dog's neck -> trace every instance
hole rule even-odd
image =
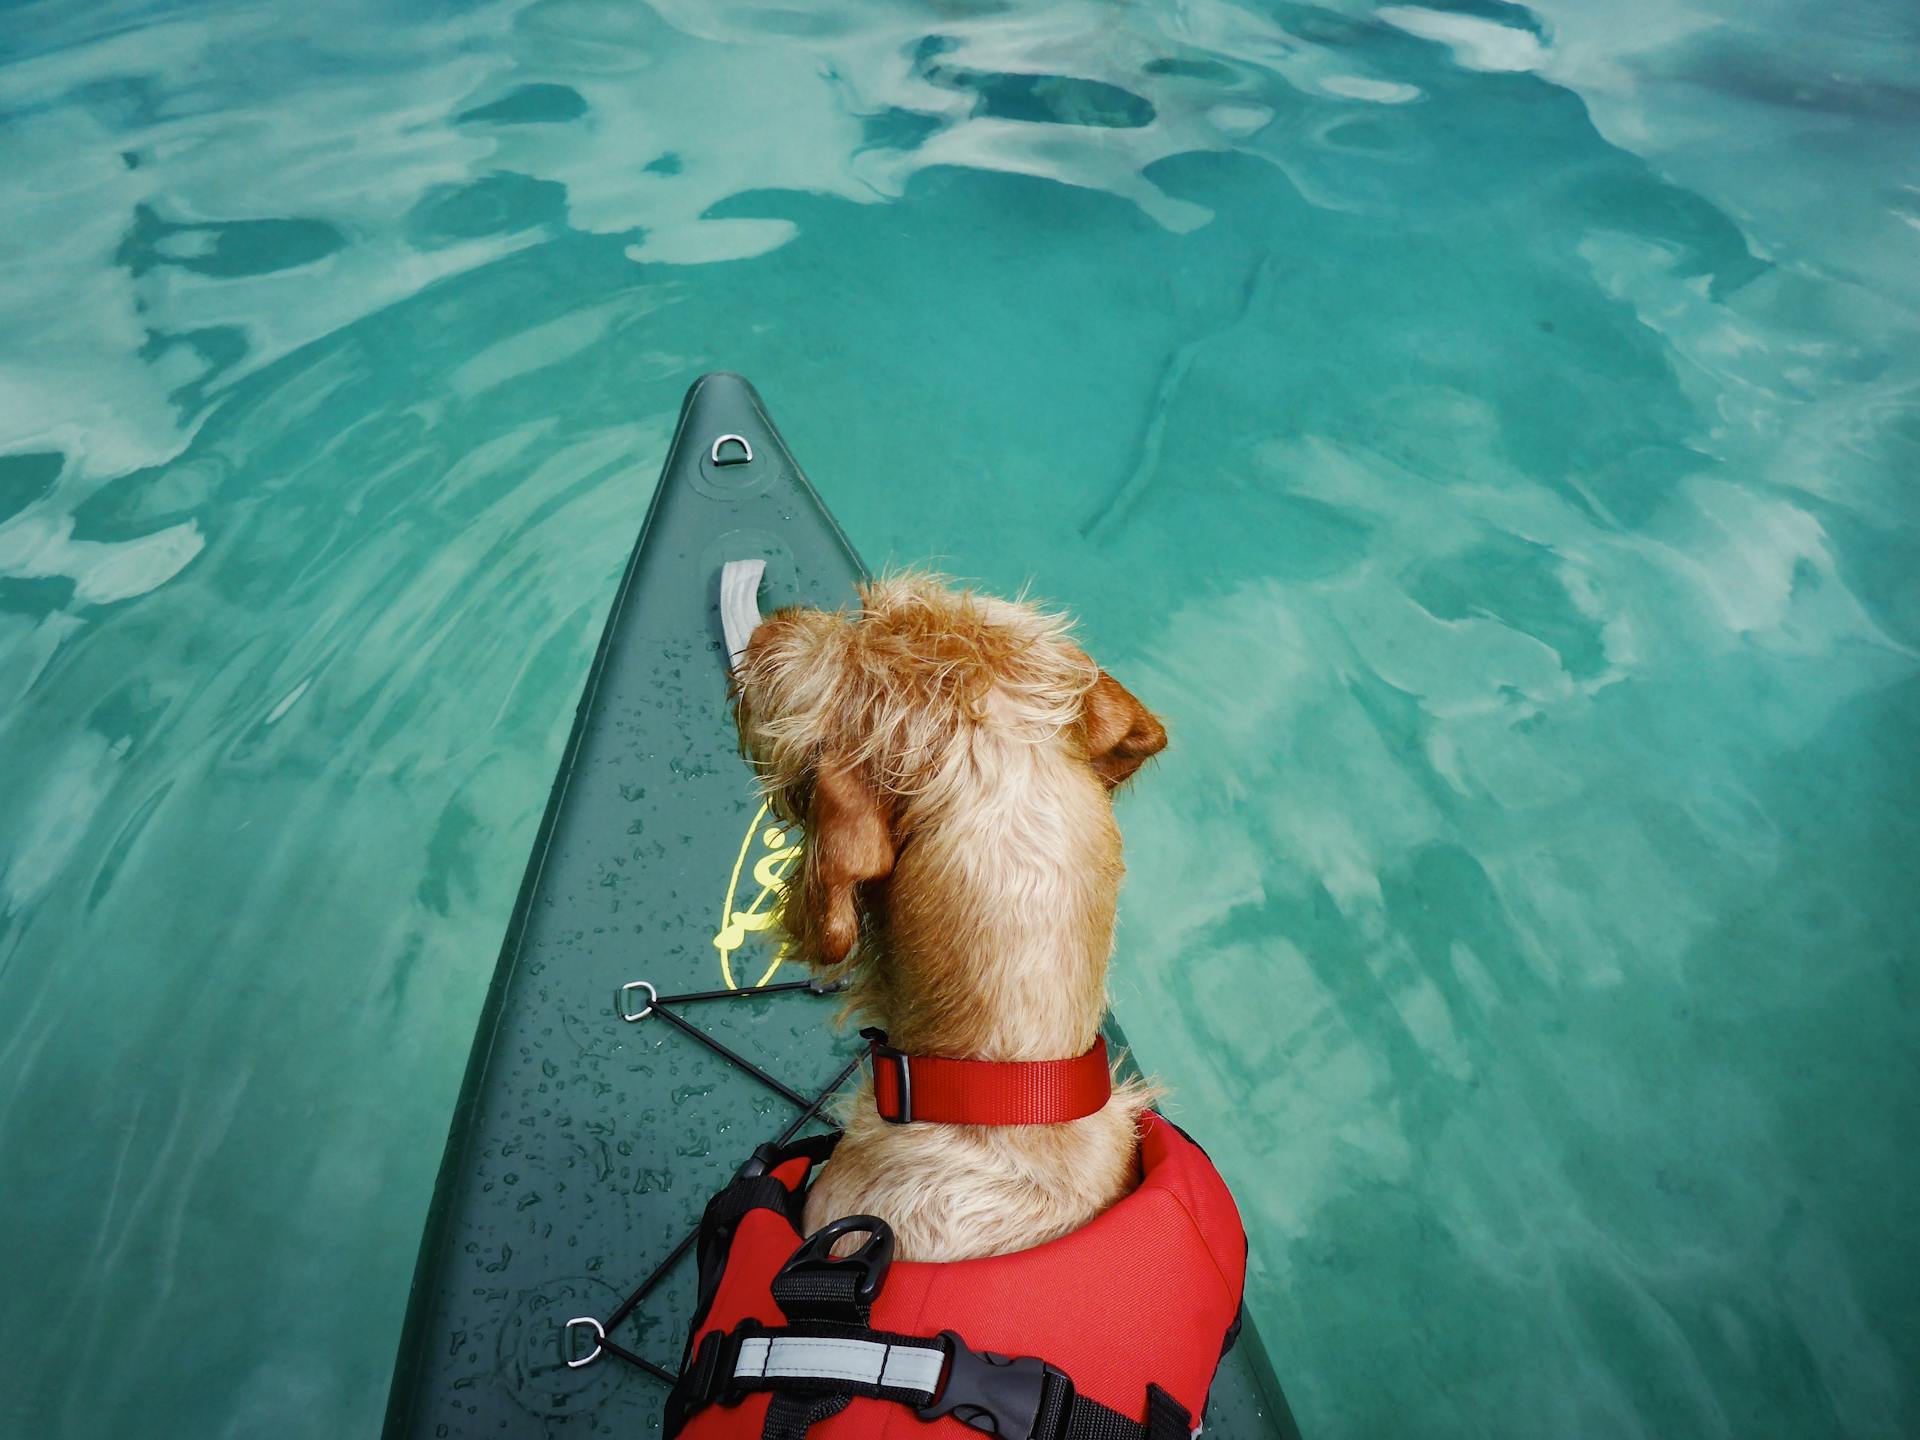
[[[1121,872],[1120,840],[1105,789],[1081,761],[1061,750],[1020,745],[974,758],[977,777],[961,796],[915,826],[895,863],[875,938],[879,943],[854,1002],[888,1029],[894,1044],[910,1053],[999,1060],[1056,1059],[1082,1054],[1092,1044],[1106,1007],[1105,983]]]

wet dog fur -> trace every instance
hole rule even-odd
[[[761,622],[737,668],[735,703],[741,739],[777,815],[804,828],[805,848],[780,918],[798,956],[817,970],[849,976],[848,1010],[889,1030],[892,1043],[908,1053],[997,1060],[1064,1059],[1090,1048],[1106,1007],[1106,977],[1123,862],[1110,795],[1166,743],[1162,724],[1071,641],[1066,620],[1034,606],[959,590],[935,576],[911,573],[867,584],[856,611],[785,610]],[[1102,1111],[1072,1123],[999,1127],[886,1123],[876,1114],[867,1079],[847,1107],[845,1136],[812,1185],[805,1213],[809,1231],[842,1214],[875,1213],[894,1226],[900,1259],[946,1261],[1021,1250],[1077,1229],[1132,1188],[1139,1118],[1155,1092],[1141,1081],[1119,1083]]]

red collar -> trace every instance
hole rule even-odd
[[[1111,1095],[1111,1077],[1104,1038],[1098,1036],[1089,1051],[1072,1059],[1003,1062],[906,1055],[888,1044],[885,1031],[870,1027],[860,1032],[869,1042],[876,1106],[882,1118],[893,1123],[925,1122],[979,1125],[1053,1124],[1085,1118],[1103,1108]]]

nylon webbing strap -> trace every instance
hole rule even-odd
[[[862,1275],[851,1266],[827,1266],[796,1270],[782,1270],[770,1284],[771,1294],[784,1315],[795,1321],[827,1321],[867,1323],[871,1308],[858,1297]]]
[[[733,1403],[750,1392],[773,1392],[762,1440],[801,1440],[809,1426],[838,1412],[855,1397],[886,1400],[912,1407],[923,1421],[946,1415],[1009,1440],[1192,1440],[1190,1414],[1161,1387],[1149,1384],[1146,1424],[1076,1393],[1067,1376],[1038,1362],[975,1354],[949,1335],[936,1339],[818,1324],[771,1331],[750,1325],[728,1337],[707,1335],[691,1377],[696,1388],[688,1414],[714,1402]],[[1024,1405],[1017,1398],[1022,1385],[1005,1383],[1017,1373],[1032,1378]]]
[[[812,1426],[844,1410],[851,1402],[852,1396],[848,1394],[807,1395],[787,1393],[775,1395],[770,1404],[761,1434],[763,1440],[804,1440]]]
[[[1044,1409],[1035,1434],[1057,1437],[1061,1440],[1192,1440],[1194,1433],[1189,1412],[1159,1386],[1150,1384],[1148,1388],[1148,1412],[1145,1426],[1111,1409],[1077,1395],[1071,1395],[1064,1407],[1064,1415],[1049,1415]],[[1058,1427],[1049,1431],[1048,1424]]]
[[[735,1180],[715,1195],[703,1212],[702,1225],[716,1229],[731,1226],[755,1209],[770,1209],[784,1214],[793,1206],[793,1190],[779,1179],[764,1174]]]
[[[1145,1440],[1191,1440],[1195,1430],[1190,1412],[1157,1384],[1148,1385],[1148,1411],[1145,1429]]]
[[[882,1118],[895,1123],[928,1122],[994,1126],[1065,1123],[1100,1111],[1111,1097],[1111,1075],[1104,1038],[1096,1037],[1093,1047],[1075,1058],[1039,1061],[993,1061],[910,1055],[889,1045],[884,1032],[870,1027],[860,1033],[869,1040],[875,1105]]]

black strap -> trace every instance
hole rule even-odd
[[[793,1192],[780,1180],[768,1173],[737,1179],[715,1194],[706,1207],[702,1219],[703,1230],[731,1226],[756,1209],[771,1209],[786,1215],[790,1209]]]
[[[1193,1429],[1191,1413],[1167,1392],[1156,1384],[1148,1385],[1148,1410],[1145,1430],[1146,1440],[1191,1440]]]
[[[974,1352],[949,1331],[937,1340],[842,1324],[801,1322],[774,1330],[749,1321],[731,1334],[706,1334],[676,1389],[673,1430],[710,1404],[736,1404],[749,1393],[772,1393],[763,1440],[802,1440],[810,1426],[841,1412],[856,1396],[909,1405],[923,1421],[948,1415],[1005,1440],[1191,1440],[1191,1414],[1160,1386],[1148,1384],[1145,1424],[1077,1393],[1067,1375],[1043,1362]],[[926,1388],[878,1383],[824,1364],[819,1374],[754,1374],[756,1358],[742,1362],[743,1347],[754,1346],[761,1362],[768,1343],[816,1340],[857,1340],[870,1347],[935,1354]]]
[[[771,1295],[783,1314],[793,1321],[825,1320],[863,1326],[870,1318],[871,1306],[858,1294],[863,1276],[853,1266],[839,1264],[835,1266],[781,1271],[771,1283]]]
[[[1056,1430],[1038,1429],[1036,1434],[1060,1440],[1191,1440],[1192,1430],[1189,1412],[1158,1385],[1148,1384],[1148,1416],[1144,1425],[1108,1407],[1076,1394],[1071,1395],[1063,1417],[1052,1421],[1043,1413],[1042,1422],[1057,1425]]]
[[[850,1394],[830,1395],[804,1395],[792,1393],[779,1393],[774,1396],[769,1406],[761,1440],[803,1440],[812,1425],[836,1415],[850,1404],[853,1398]]]

